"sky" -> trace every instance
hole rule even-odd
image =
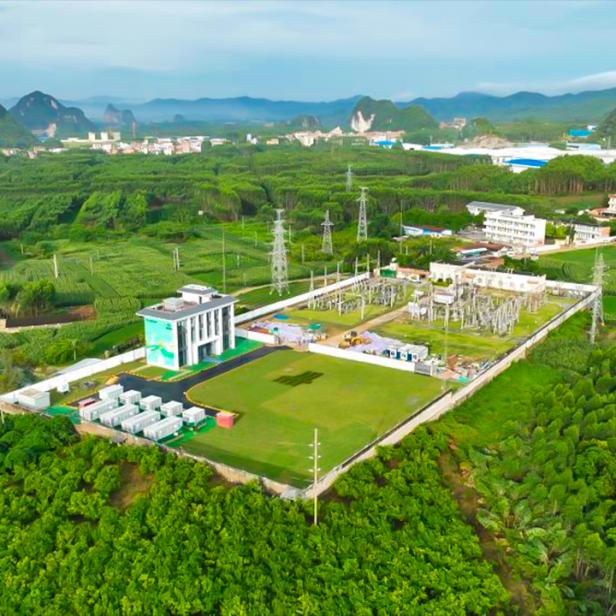
[[[183,98],[249,96],[290,100],[331,100],[361,94],[404,101],[419,97],[450,96],[462,91],[478,91],[501,95],[521,90],[540,91],[549,94],[616,87],[616,1],[463,1],[297,1],[136,1],[96,0],[35,2],[0,0],[0,98],[5,99],[39,89],[66,100],[111,95],[131,102],[160,97]]]

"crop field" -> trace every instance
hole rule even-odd
[[[459,355],[474,361],[492,360],[518,344],[542,325],[558,314],[573,301],[556,297],[552,298],[535,313],[523,311],[519,322],[515,327],[511,336],[502,337],[475,330],[461,330],[458,323],[451,323],[447,336],[442,322],[430,323],[412,320],[405,316],[376,328],[377,333],[407,343],[428,345],[431,353],[443,354],[446,348],[449,356]]]
[[[223,291],[223,238],[222,225],[200,228],[200,237],[180,244],[142,237],[137,240],[113,240],[91,243],[60,240],[50,242],[58,259],[59,277],[54,282],[61,302],[68,305],[90,303],[101,297],[121,297],[160,298],[174,294],[178,287],[191,282],[209,284]],[[226,286],[227,292],[269,283],[271,274],[269,261],[270,237],[266,230],[256,224],[254,233],[248,224],[243,231],[239,225],[230,225],[224,236],[225,255],[224,259]],[[15,257],[0,270],[0,281],[22,281],[54,278],[52,257],[21,257],[13,243],[5,243],[0,249]],[[289,278],[303,278],[309,276],[311,269],[318,273],[323,270],[324,264],[320,262],[301,264],[291,262],[289,269]],[[181,265],[180,271],[173,271],[173,252],[176,246],[179,250]]]
[[[551,278],[563,279],[581,283],[592,281],[592,271],[597,251],[595,247],[581,250],[569,251],[544,256],[539,259],[539,264]],[[616,246],[610,246],[599,249],[603,257],[606,267],[604,285],[605,291],[616,293]]]
[[[321,447],[320,470],[326,472],[396,424],[417,411],[441,392],[442,382],[410,373],[323,356],[293,351],[279,351],[193,387],[187,394],[195,404],[214,407],[239,413],[240,417],[233,430],[217,429],[196,436],[182,445],[186,451],[297,486],[307,485],[310,475],[309,444],[313,437],[314,428],[318,428]]]

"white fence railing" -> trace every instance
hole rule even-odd
[[[276,344],[277,340],[273,335],[244,329],[239,327],[235,329],[235,333],[236,337],[244,338],[250,340],[272,345]]]
[[[352,361],[360,362],[392,369],[410,372],[415,372],[415,362],[406,362],[381,356],[373,355],[339,348],[311,342],[308,346],[308,351],[315,353]]]
[[[250,321],[263,316],[289,307],[307,302],[312,299],[337,290],[351,286],[355,283],[369,278],[369,273],[364,273],[357,276],[350,277],[339,282],[335,283],[283,300],[258,308],[236,316],[235,321],[236,325]]]
[[[1,396],[0,399],[13,404],[17,399],[17,394],[26,389],[32,388],[42,391],[50,391],[87,377],[113,368],[124,364],[143,359],[145,356],[145,346],[98,362],[93,364],[64,373],[56,375],[50,378],[8,393]]]

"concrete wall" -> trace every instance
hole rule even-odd
[[[520,345],[508,353],[499,361],[464,387],[454,393],[449,391],[429,404],[418,412],[342,463],[320,478],[316,485],[312,485],[297,494],[301,498],[312,498],[315,492],[320,494],[330,488],[339,476],[357,463],[375,456],[379,447],[398,443],[420,425],[437,419],[466,400],[514,363],[525,357],[529,349],[545,338],[549,333],[567,320],[574,314],[591,306],[599,294],[597,289],[590,285],[575,285],[571,283],[551,282],[553,288],[559,287],[579,291],[583,289],[588,294],[571,306],[565,311],[552,319]]]
[[[250,340],[272,345],[276,344],[276,339],[273,335],[260,332],[252,331],[237,327],[235,331],[236,337],[244,338]]]
[[[342,349],[335,347],[314,343],[308,344],[308,351],[311,352],[347,360],[370,364],[392,369],[400,370],[408,372],[414,372],[415,366],[415,362],[406,362],[399,360]]]
[[[50,391],[79,380],[124,364],[139,360],[144,359],[145,355],[145,346],[101,361],[95,364],[64,373],[8,393],[1,396],[0,399],[13,404],[17,399],[17,394],[25,389],[32,388],[42,391]]]
[[[296,305],[305,303],[314,298],[344,288],[351,286],[355,283],[369,278],[369,274],[365,273],[357,276],[348,278],[337,283],[318,288],[311,292],[308,292],[255,309],[240,315],[236,315],[235,320],[236,325],[247,322],[283,309]]]

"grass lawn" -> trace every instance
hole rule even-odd
[[[360,311],[354,311],[340,315],[336,310],[327,310],[323,311],[319,310],[303,309],[290,310],[284,311],[284,314],[290,318],[288,322],[292,322],[302,325],[307,325],[313,323],[320,323],[329,336],[332,336],[346,331],[393,309],[388,306],[376,306],[370,305],[365,308],[364,318],[362,320]]]
[[[460,330],[455,322],[450,328],[447,339],[448,355],[459,355],[480,361],[495,358],[515,346],[520,341],[536,330],[539,326],[555,316],[572,302],[560,299],[544,304],[537,313],[523,311],[519,322],[515,327],[512,335],[507,337],[501,337],[474,330]],[[431,353],[442,354],[445,350],[445,334],[442,321],[437,323],[429,324],[424,321],[414,321],[406,319],[384,324],[376,329],[379,334],[400,340],[407,343],[424,344],[428,346]]]
[[[546,269],[548,273],[552,273],[560,279],[570,280],[576,282],[592,282],[592,270],[597,249],[593,248],[581,249],[583,250],[567,251],[543,256],[539,260],[539,265]],[[599,249],[602,255],[606,266],[605,281],[605,288],[616,290],[616,246],[609,246]]]
[[[289,291],[279,296],[276,292],[272,293],[270,285],[248,291],[237,296],[239,304],[251,310],[252,309],[270,304],[308,291],[310,286],[310,281],[296,281],[289,283]]]
[[[293,351],[279,351],[193,387],[188,393],[193,403],[238,412],[240,417],[235,427],[229,430],[219,428],[195,436],[182,446],[188,451],[293,485],[302,486],[308,484],[310,461],[308,457],[314,428],[318,427],[321,446],[321,471],[326,472],[397,423],[412,414],[440,393],[442,384],[438,380],[409,373],[318,355]]]
[[[93,347],[89,354],[97,356],[102,354],[107,350],[111,349],[115,346],[123,343],[129,340],[143,337],[144,328],[142,319],[122,326],[94,340]]]

